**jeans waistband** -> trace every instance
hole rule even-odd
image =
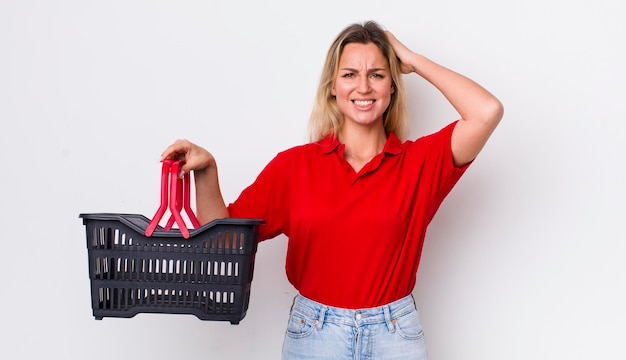
[[[358,309],[350,309],[328,306],[317,302],[298,294],[294,299],[292,311],[301,313],[311,318],[317,319],[317,324],[320,328],[324,323],[335,323],[358,326],[381,323],[386,323],[391,331],[394,326],[395,319],[416,310],[416,306],[413,296],[409,295],[400,299],[385,305],[370,308]]]

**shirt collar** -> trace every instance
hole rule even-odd
[[[400,141],[395,134],[392,132],[388,134],[387,140],[384,146],[383,151],[384,154],[393,155],[399,155],[402,151],[402,145]],[[322,148],[323,154],[329,154],[333,152],[337,151],[340,145],[342,145],[334,135],[335,134],[331,134],[317,142]]]

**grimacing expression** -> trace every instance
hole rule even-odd
[[[379,120],[382,124],[383,116],[391,101],[391,96],[394,91],[392,78],[387,59],[379,48],[373,43],[364,44],[360,43],[350,43],[345,46],[341,55],[337,73],[331,93],[336,98],[337,104],[344,118],[344,126],[351,124],[356,124],[364,126],[374,126]]]

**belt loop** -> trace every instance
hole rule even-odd
[[[390,306],[389,305],[385,305],[384,307],[383,305],[383,311],[385,319],[388,329],[391,333],[394,333],[395,331],[395,327],[392,319],[391,318]]]
[[[322,330],[325,319],[326,311],[327,313],[328,307],[326,306],[321,306],[318,319],[316,320],[317,322],[316,326],[318,330]]]

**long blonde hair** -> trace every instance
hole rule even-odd
[[[343,124],[343,116],[338,107],[335,98],[331,93],[337,73],[340,58],[346,45],[350,43],[359,43],[364,44],[373,43],[380,49],[388,61],[392,79],[392,86],[396,89],[391,95],[391,101],[383,116],[383,120],[385,131],[395,133],[402,141],[406,138],[408,131],[408,114],[400,62],[383,29],[375,21],[367,21],[362,24],[358,23],[350,25],[340,32],[328,50],[318,87],[317,93],[309,121],[309,137],[311,142],[318,141],[331,134],[338,134]]]

